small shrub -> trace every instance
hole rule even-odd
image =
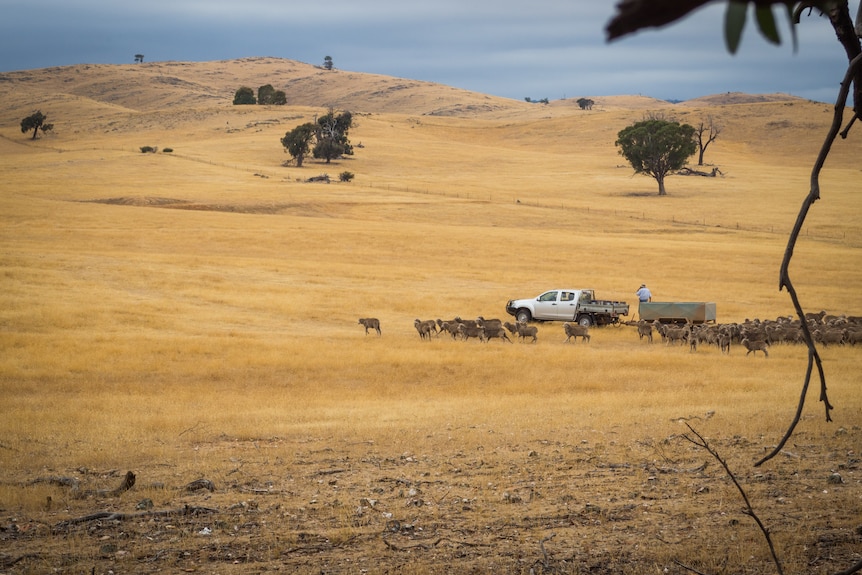
[[[153,153],[157,152],[157,148],[152,146],[143,146],[139,148],[142,153]]]
[[[165,153],[172,153],[174,149],[167,147],[162,150],[164,154]]]
[[[339,174],[339,180],[342,182],[349,182],[354,178],[354,174],[353,173],[348,171],[344,171]]]

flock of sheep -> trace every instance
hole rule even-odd
[[[696,351],[699,344],[715,345],[724,353],[730,353],[730,348],[733,343],[741,345],[747,350],[746,355],[761,352],[767,357],[769,347],[777,343],[805,343],[801,320],[791,316],[771,320],[747,319],[741,323],[685,325],[663,324],[657,321],[649,322],[644,320],[627,323],[637,327],[639,339],[653,342],[653,332],[658,333],[663,341],[669,346],[679,342],[682,346],[687,343],[692,351]],[[830,315],[824,311],[806,314],[806,323],[815,342],[825,347],[832,345],[855,344],[862,341],[862,316]]]
[[[652,343],[656,333],[666,345],[688,345],[692,353],[701,345],[716,345],[722,353],[729,354],[732,344],[741,345],[746,349],[746,355],[761,353],[768,358],[770,346],[779,343],[805,343],[800,319],[789,316],[770,320],[748,319],[740,323],[706,324],[667,324],[656,321],[625,322],[625,325],[636,326],[639,339]],[[414,326],[420,338],[424,341],[447,333],[453,339],[467,340],[473,338],[486,342],[496,338],[510,343],[516,337],[534,344],[538,339],[538,327],[518,322],[504,322],[498,319],[486,319],[480,316],[474,320],[466,320],[459,317],[449,320],[414,320]],[[806,314],[806,322],[814,340],[822,346],[862,343],[862,316],[830,315],[825,312]],[[565,337],[564,342],[575,341],[580,337],[585,343],[590,341],[590,328],[574,323],[564,323],[562,327]],[[359,324],[364,326],[366,335],[372,330],[381,336],[380,321],[375,318],[359,318]]]
[[[473,338],[486,342],[494,338],[512,343],[512,338],[517,337],[524,341],[537,342],[538,327],[524,323],[503,322],[499,319],[486,319],[480,316],[474,320],[463,319],[459,317],[449,320],[421,320],[417,318],[414,322],[414,326],[421,339],[426,340],[445,334],[450,335],[452,339],[466,340]],[[589,328],[573,323],[564,323],[565,342],[581,337],[584,342],[590,341]],[[371,329],[381,336],[380,321],[376,318],[360,318],[358,323],[364,327],[367,335]]]

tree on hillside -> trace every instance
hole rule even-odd
[[[302,166],[305,156],[309,153],[311,143],[315,136],[316,131],[316,127],[314,123],[309,122],[298,126],[286,134],[281,140],[281,142],[286,151],[295,159],[298,168]]]
[[[134,59],[135,62],[138,63],[143,63],[144,59],[144,55],[142,54],[135,54]]]
[[[327,55],[326,57],[325,55],[323,67],[327,70],[332,70],[333,68],[333,61],[332,57]]]
[[[39,129],[44,133],[53,130],[53,124],[45,123],[47,116],[41,113],[41,111],[37,111],[22,120],[20,124],[22,133],[26,133],[32,130],[33,134],[32,139],[36,139]]]
[[[709,145],[716,140],[722,130],[722,126],[717,123],[710,114],[705,121],[701,120],[695,127],[695,141],[698,147],[698,166],[702,166],[704,153]]]
[[[270,103],[274,105],[286,105],[287,101],[286,100],[286,93],[282,90],[276,90],[272,95]]]
[[[577,103],[582,110],[591,110],[594,104],[594,100],[587,98],[581,98],[577,100]]]
[[[653,177],[658,183],[660,196],[666,195],[664,180],[668,174],[683,167],[689,157],[695,153],[694,128],[687,124],[657,119],[648,119],[636,123],[620,131],[615,145],[620,148],[619,153],[629,161],[636,173],[641,173]]]
[[[338,115],[331,108],[327,114],[318,118],[316,122],[316,143],[312,151],[313,157],[324,159],[328,165],[331,160],[344,155],[353,155],[353,149],[348,138],[348,133],[352,125],[352,114],[348,110]]]
[[[241,87],[236,91],[233,103],[235,105],[251,105],[256,104],[256,100],[253,89],[249,87]]]
[[[259,86],[258,90],[257,103],[260,105],[286,105],[286,94],[281,90],[277,90],[270,84]]]
[[[270,84],[269,84],[258,87],[257,104],[264,105],[271,104],[275,91],[274,87]]]

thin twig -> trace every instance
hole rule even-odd
[[[689,429],[699,440],[695,440],[684,434],[683,437],[690,442],[704,449],[709,453],[720,463],[731,480],[734,484],[741,495],[746,507],[743,513],[751,517],[756,523],[765,537],[778,573],[779,575],[783,575],[783,571],[780,560],[777,555],[769,532],[755,512],[748,498],[746,493],[737,480],[727,464],[723,459],[695,429],[690,424],[686,423],[686,425]]]

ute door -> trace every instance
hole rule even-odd
[[[575,319],[577,312],[579,300],[578,291],[574,290],[562,290],[560,293],[560,298],[558,310],[559,314],[558,320],[571,321]]]
[[[553,290],[544,293],[537,297],[534,306],[535,310],[534,319],[543,320],[551,320],[558,319],[559,311],[559,291]]]

